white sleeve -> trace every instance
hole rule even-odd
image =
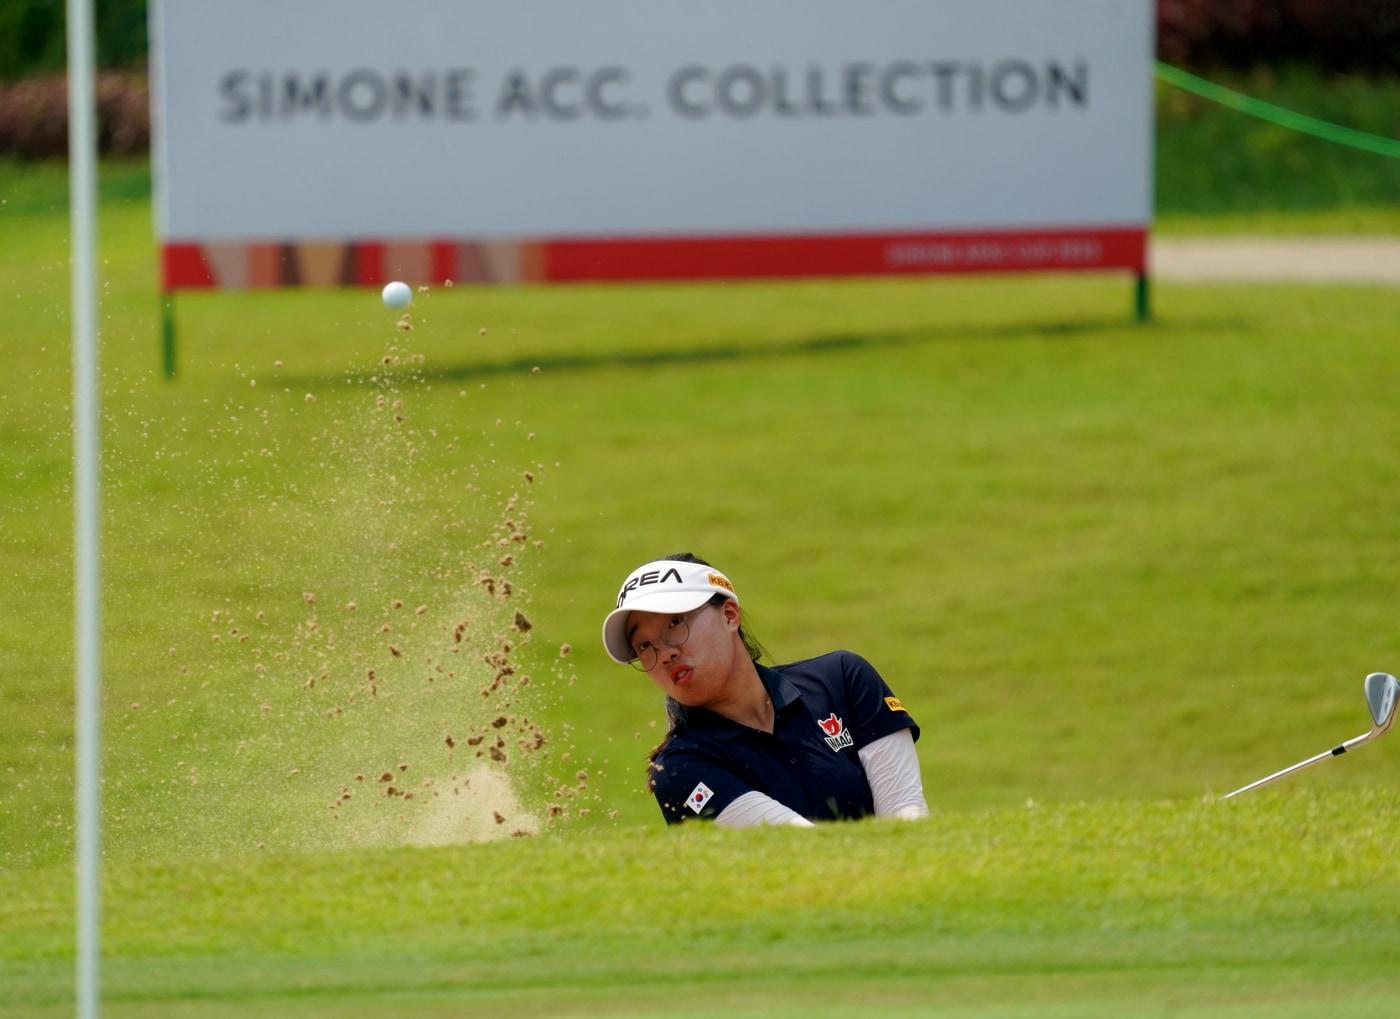
[[[752,790],[741,795],[725,807],[716,818],[715,823],[722,826],[739,828],[765,824],[788,825],[810,827],[813,823],[776,800],[760,792]]]
[[[923,794],[920,768],[911,730],[903,729],[872,742],[858,751],[872,793],[876,816],[912,819],[927,817],[930,813]]]

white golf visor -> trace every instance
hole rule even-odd
[[[738,603],[738,598],[729,579],[711,567],[702,564],[673,560],[656,560],[638,567],[625,580],[618,594],[616,607],[605,619],[602,632],[604,648],[613,660],[625,664],[636,657],[627,636],[627,619],[630,612],[682,613],[700,607],[718,592]]]

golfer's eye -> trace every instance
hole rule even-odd
[[[633,646],[634,652],[639,659],[644,656],[649,652],[653,650],[653,644],[649,641],[642,641]]]

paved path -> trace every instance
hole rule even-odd
[[[1272,238],[1247,237],[1152,237],[1150,244],[1150,272],[1157,279],[1189,281],[1286,281],[1351,282],[1400,286],[1400,239],[1387,237],[1358,237]]]

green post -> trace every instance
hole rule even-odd
[[[163,369],[166,379],[174,379],[176,372],[176,343],[174,309],[174,299],[173,294],[167,293],[162,296],[162,339]]]
[[[1135,279],[1135,317],[1138,322],[1145,323],[1151,321],[1150,297],[1149,276],[1145,273],[1137,273]]]

